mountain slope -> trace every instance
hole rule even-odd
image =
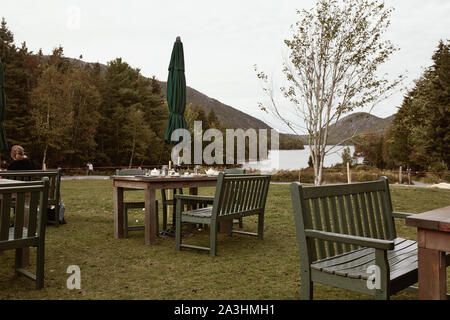
[[[367,132],[382,132],[390,125],[394,117],[394,114],[386,118],[381,118],[365,112],[357,112],[344,117],[329,127],[329,133],[328,144],[332,145],[340,143],[346,145],[352,144],[351,138]],[[301,138],[304,144],[308,143],[308,135],[302,135]]]
[[[207,113],[212,109],[220,121],[226,124],[232,128],[239,128],[246,129],[250,128],[259,129],[271,129],[271,127],[261,120],[255,118],[248,114],[238,110],[215,99],[211,98],[200,92],[188,86],[187,85],[186,92],[187,105],[188,104],[192,103],[193,106],[200,107]],[[166,94],[166,82],[159,81],[163,93]]]

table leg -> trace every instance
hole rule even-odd
[[[156,204],[155,189],[151,188],[147,188],[145,191],[145,245],[151,245],[156,243],[156,221],[157,223],[156,214],[157,214],[156,209]]]
[[[123,226],[123,188],[121,187],[114,187],[114,237],[117,238],[122,238],[124,237]]]
[[[418,250],[418,269],[419,291],[419,299],[424,300],[446,300],[446,261],[445,252],[443,252],[436,250],[419,247]]]

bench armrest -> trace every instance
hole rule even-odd
[[[176,198],[174,199],[179,199],[190,202],[197,202],[210,203],[212,204],[214,200],[214,196],[209,196],[193,195],[189,195],[177,194],[173,196]]]
[[[306,229],[304,234],[308,237],[313,238],[350,244],[378,249],[387,250],[394,250],[394,241],[390,240],[385,240],[363,237],[351,235],[341,234],[330,232]]]
[[[409,216],[413,214],[410,213],[398,212],[392,212],[393,217],[396,218],[400,218],[404,219]]]

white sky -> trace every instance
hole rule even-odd
[[[46,55],[55,47],[62,44],[66,56],[77,58],[82,54],[85,61],[105,63],[120,56],[133,67],[140,68],[144,76],[154,76],[163,81],[167,80],[167,69],[175,36],[180,36],[184,46],[187,85],[211,97],[261,119],[273,126],[284,131],[284,126],[258,110],[257,103],[265,98],[253,67],[255,64],[268,74],[274,76],[276,84],[281,85],[279,77],[283,56],[286,52],[283,40],[289,37],[291,24],[296,23],[296,9],[308,9],[314,6],[314,0],[241,0],[141,1],[135,0],[117,1],[5,0],[1,0],[0,16],[5,18],[15,37],[16,43],[27,42],[28,48],[36,52],[41,47]],[[425,67],[431,65],[431,57],[440,39],[450,39],[450,0],[386,0],[387,4],[396,8],[391,17],[391,26],[385,37],[400,47],[400,51],[395,54],[383,70],[394,76],[407,70],[407,84],[410,88],[413,80],[419,77]],[[385,117],[395,113],[402,100],[402,93],[395,95],[372,111],[374,115]]]

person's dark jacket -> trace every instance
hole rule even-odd
[[[33,165],[29,159],[21,159],[23,160],[18,160],[14,161],[8,166],[7,170],[34,170],[34,166]]]

